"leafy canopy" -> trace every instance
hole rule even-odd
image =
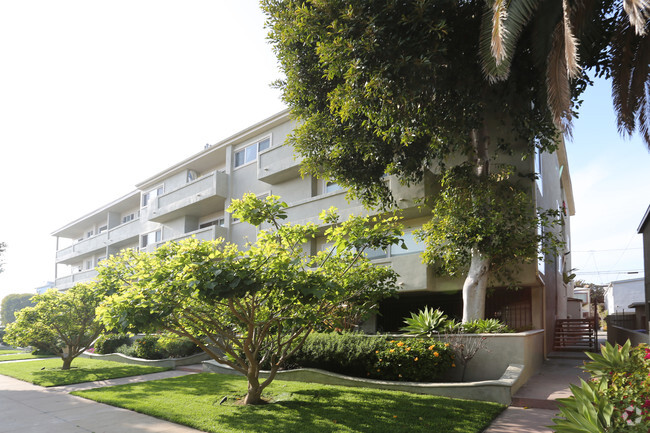
[[[63,369],[69,369],[71,361],[88,348],[103,330],[103,326],[96,316],[96,307],[104,298],[105,292],[92,283],[78,284],[64,292],[53,289],[33,297],[34,307],[27,307],[18,312],[16,321],[8,325],[4,340],[15,346],[33,346],[61,357],[63,361]]]
[[[126,251],[102,263],[99,273],[101,283],[119,290],[99,310],[106,325],[124,330],[157,331],[163,329],[191,339],[215,360],[228,365],[247,376],[250,388],[245,403],[260,403],[261,391],[272,381],[280,365],[296,351],[311,330],[325,322],[336,324],[351,315],[366,314],[376,308],[377,301],[394,293],[396,276],[390,268],[372,266],[363,253],[366,248],[383,247],[400,241],[401,229],[396,218],[386,219],[355,217],[340,223],[334,210],[325,211],[321,217],[329,226],[323,234],[330,248],[311,255],[307,247],[323,230],[314,224],[300,225],[279,224],[285,215],[286,204],[273,195],[262,200],[249,193],[241,200],[234,200],[230,209],[234,216],[258,226],[264,223],[274,228],[259,231],[256,242],[244,250],[221,239],[209,242],[192,239],[164,244],[152,253]],[[270,362],[272,375],[260,385],[258,378],[260,365]]]
[[[0,305],[0,318],[3,325],[6,325],[11,322],[15,321],[15,313],[26,307],[35,305],[30,299],[35,295],[28,293],[22,294],[11,294],[4,297]]]

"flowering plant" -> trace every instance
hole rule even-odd
[[[438,378],[451,367],[455,367],[454,360],[454,355],[448,344],[430,339],[419,339],[412,338],[408,339],[389,341],[385,348],[376,351],[377,359],[368,376],[388,380],[429,382]]]
[[[559,401],[564,404],[560,409],[561,414],[566,419],[554,419],[556,432],[573,432],[578,425],[583,431],[596,433],[607,432],[642,432],[646,433],[650,431],[650,348],[644,344],[632,348],[629,340],[622,346],[613,346],[608,343],[601,347],[601,354],[587,354],[593,361],[585,364],[584,369],[591,374],[591,382],[582,382],[581,387],[571,386],[573,396]]]

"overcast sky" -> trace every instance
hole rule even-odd
[[[283,109],[278,92],[269,85],[280,76],[272,50],[265,40],[264,18],[255,1],[196,0],[185,2],[164,0],[110,1],[35,0],[27,2],[0,2],[0,10],[0,186],[0,240],[8,244],[3,272],[0,276],[0,299],[10,293],[30,292],[54,278],[55,241],[50,233],[71,221],[135,189],[134,184],[201,150],[206,143],[215,143]],[[644,275],[626,273],[642,269],[641,241],[635,231],[650,201],[650,156],[639,139],[622,140],[615,131],[608,86],[601,83],[588,93],[571,141],[567,145],[577,211],[572,223],[574,263],[585,280],[601,283]]]

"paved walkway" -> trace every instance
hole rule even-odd
[[[78,390],[178,376],[193,373],[186,371],[173,370],[165,372],[142,376],[56,387],[45,388],[5,376],[0,375],[0,433],[89,433],[141,433],[145,432],[166,433],[196,433],[198,430],[176,424],[131,411],[95,402],[68,394],[71,390]]]

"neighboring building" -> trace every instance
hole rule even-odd
[[[605,307],[609,315],[630,313],[628,314],[634,314],[634,308],[630,305],[640,302],[645,302],[645,295],[644,278],[638,278],[626,280],[612,281],[605,291]]]
[[[42,294],[46,292],[48,290],[55,287],[55,283],[51,281],[48,281],[45,285],[38,287],[35,290],[37,294]]]
[[[287,222],[296,223],[317,222],[320,210],[335,206],[343,218],[352,214],[368,214],[367,210],[357,201],[347,202],[344,190],[334,183],[299,174],[299,163],[291,147],[282,144],[295,125],[286,110],[238,133],[137,184],[136,190],[53,232],[57,239],[56,268],[56,288],[63,289],[96,276],[95,266],[102,260],[124,248],[136,248],[151,252],[161,243],[193,236],[206,240],[222,237],[241,246],[256,237],[256,228],[236,221],[226,211],[232,199],[249,192],[262,196],[269,194],[278,195],[289,205]],[[500,318],[513,327],[522,329],[541,328],[553,330],[556,318],[567,318],[567,298],[573,295],[572,285],[563,284],[562,272],[571,268],[569,249],[569,216],[575,212],[564,143],[559,143],[559,150],[553,154],[542,154],[524,161],[516,157],[509,161],[523,171],[540,173],[539,179],[531,182],[531,193],[535,195],[537,207],[557,209],[564,214],[565,225],[561,228],[568,252],[545,262],[526,266],[518,275],[521,290],[513,291],[497,288],[487,300],[487,315]],[[461,280],[435,277],[432,266],[423,264],[417,257],[424,247],[414,240],[412,232],[429,218],[427,210],[422,210],[418,199],[433,192],[435,174],[430,172],[421,184],[404,187],[392,177],[386,178],[403,213],[408,250],[397,248],[372,253],[371,257],[377,264],[390,265],[399,273],[400,297],[381,303],[379,315],[367,324],[370,328],[388,331],[400,328],[406,315],[427,305],[442,308],[450,315],[459,316],[462,309]],[[310,249],[314,252],[326,247],[323,237],[313,241]],[[552,346],[553,332],[547,332],[547,348]]]
[[[645,317],[650,320],[650,277],[649,273],[650,269],[650,206],[649,206],[637,230],[639,234],[642,234],[643,240],[644,274],[645,275],[644,282],[644,290],[645,296],[643,299],[645,306]],[[648,322],[644,328],[649,329]]]

